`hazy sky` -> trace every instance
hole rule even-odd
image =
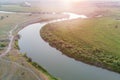
[[[28,1],[33,1],[46,2],[59,2],[57,3],[62,2],[68,3],[71,2],[75,2],[79,1],[77,2],[82,1],[89,1],[87,2],[94,1],[119,1],[120,3],[120,0],[0,0],[0,3],[8,3],[6,2],[14,3],[18,2],[16,3],[21,2],[25,1],[23,2]]]
[[[120,0],[63,0],[63,1],[120,1]],[[62,1],[62,0],[24,0],[24,1]],[[17,1],[17,0],[16,0]],[[19,0],[18,0],[19,1]]]
[[[0,1],[4,1],[2,2],[7,1],[74,1],[72,2],[77,1],[120,1],[120,0],[0,0]]]

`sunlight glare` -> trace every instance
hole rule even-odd
[[[65,2],[78,2],[83,1],[85,0],[62,0]]]
[[[65,7],[66,8],[70,8],[71,7],[73,3],[84,1],[86,0],[61,0],[61,1]]]

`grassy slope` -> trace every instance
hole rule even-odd
[[[59,22],[51,24],[46,25],[41,31],[41,34],[44,40],[48,41],[50,44],[51,45],[55,47],[59,50],[61,51],[68,56],[87,63],[109,69],[120,73],[120,53],[120,21],[116,19],[118,15],[119,11],[111,11],[111,12],[109,15],[108,12],[106,17],[97,18],[83,19],[70,20],[68,21]],[[116,13],[113,13],[114,12]]]

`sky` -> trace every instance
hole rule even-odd
[[[0,1],[5,2],[10,1],[14,2],[13,1],[17,2],[16,1],[18,2],[23,1],[67,1],[72,2],[85,1],[120,1],[120,0],[0,0]]]
[[[57,2],[60,3],[58,2],[67,3],[75,2],[86,1],[90,2],[93,1],[120,1],[120,0],[0,0],[0,3],[18,3],[28,1],[28,2],[33,1],[46,2]]]

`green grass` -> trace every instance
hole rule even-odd
[[[115,71],[120,73],[120,35],[120,21],[115,19],[117,18],[113,16],[108,16],[99,18],[81,19],[72,20],[59,22],[46,25],[41,31],[41,34],[44,40],[48,41],[51,46],[55,47],[59,50],[61,51],[68,56],[87,63],[105,68],[111,70]]]

